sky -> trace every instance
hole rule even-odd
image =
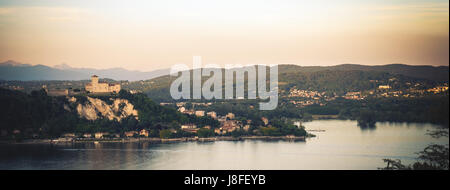
[[[11,60],[35,65],[39,64],[51,66],[66,64],[72,67],[95,68],[99,69],[120,67],[132,70],[148,71],[167,68],[179,63],[192,64],[192,56],[202,56],[203,64],[294,64],[308,66],[319,66],[335,65],[347,63],[369,65],[379,65],[397,63],[416,65],[449,65],[449,2],[440,0],[342,0],[338,1],[332,0],[232,0],[222,1],[200,0],[74,0],[0,0],[0,62]]]

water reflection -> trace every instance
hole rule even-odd
[[[406,163],[415,161],[416,153],[431,143],[448,144],[448,138],[434,139],[426,135],[427,131],[434,129],[438,126],[428,124],[384,123],[377,123],[376,129],[364,130],[359,127],[355,121],[328,120],[302,123],[309,130],[314,130],[323,132],[311,132],[318,136],[303,142],[269,141],[229,141],[207,142],[191,142],[166,144],[138,143],[82,143],[51,145],[0,145],[0,169],[375,169],[384,166],[382,158],[389,158],[402,159]]]
[[[362,130],[376,130],[376,123],[370,124],[364,124],[358,123],[358,127]]]

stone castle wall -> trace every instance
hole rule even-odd
[[[97,76],[93,76],[91,79],[91,82],[86,85],[85,87],[86,91],[93,93],[104,93],[113,92],[118,93],[121,89],[121,88],[120,84],[111,84],[104,82],[98,82],[98,78]]]

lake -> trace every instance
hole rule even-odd
[[[416,161],[417,153],[431,143],[448,144],[449,138],[434,139],[427,135],[427,130],[435,130],[438,126],[430,124],[382,123],[377,123],[376,128],[368,129],[362,129],[358,127],[356,121],[334,120],[318,120],[303,123],[307,130],[320,130],[320,132],[310,132],[318,136],[311,138],[307,138],[305,142],[269,141],[260,141],[248,140],[244,141],[188,142],[165,144],[135,143],[77,143],[60,145],[38,144],[30,144],[0,145],[0,169],[143,169],[147,170],[174,169],[277,169],[283,170],[300,169],[375,169],[386,166],[381,159],[386,158],[401,159],[403,163],[411,163]]]

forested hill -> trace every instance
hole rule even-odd
[[[0,122],[1,120],[0,130],[3,133],[12,134],[14,130],[19,130],[24,137],[30,136],[37,133],[39,137],[47,138],[58,137],[63,133],[74,132],[79,134],[100,132],[121,133],[125,131],[147,129],[152,133],[152,136],[159,136],[159,131],[166,129],[176,130],[180,130],[180,124],[195,123],[199,126],[209,125],[213,127],[218,125],[217,121],[204,117],[201,118],[196,116],[183,114],[172,108],[161,106],[155,103],[143,94],[131,94],[123,90],[118,94],[112,95],[92,96],[56,97],[47,96],[45,90],[35,91],[29,94],[22,92],[0,88]],[[138,110],[136,114],[133,113],[125,114],[125,112],[134,110]],[[178,134],[182,135],[182,131]]]
[[[448,83],[449,71],[448,67],[443,66],[439,67],[427,66],[413,66],[397,64],[380,66],[373,66],[353,65],[347,64],[343,65],[324,67],[305,67],[294,65],[279,65],[278,70],[278,76],[280,93],[288,91],[293,87],[300,89],[322,91],[327,91],[341,94],[350,91],[360,91],[374,89],[381,85],[390,85],[398,89],[403,89],[407,88],[406,84],[412,84],[421,83],[423,88],[429,88],[444,83]],[[171,82],[177,78],[167,75],[150,80],[130,83],[126,88],[139,90],[147,94],[156,101],[170,101],[170,97],[169,90]],[[203,80],[205,80],[209,77],[204,77]]]
[[[397,74],[420,79],[425,79],[435,81],[449,81],[449,66],[437,66],[439,67],[431,66],[417,66],[401,64],[391,64],[387,65],[371,66],[352,64],[341,64],[343,65],[329,66],[324,67],[314,66],[308,66],[304,67],[295,65],[282,65],[278,68],[280,73],[296,73],[301,72],[308,73],[322,71],[371,71],[383,72],[391,74]]]

